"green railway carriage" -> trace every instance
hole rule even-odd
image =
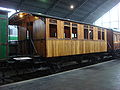
[[[0,11],[0,60],[4,59],[8,57],[8,26],[7,28],[8,24],[8,14],[7,16],[8,12],[2,11]]]

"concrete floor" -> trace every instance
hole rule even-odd
[[[0,90],[120,90],[120,60],[118,59],[119,60],[114,60],[100,64],[88,66],[84,68],[80,69],[73,70],[57,74],[48,76],[46,77],[38,78],[30,80],[19,82],[7,85],[1,86],[0,85]]]

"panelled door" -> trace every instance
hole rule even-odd
[[[7,58],[8,54],[8,36],[7,32],[8,34],[7,29],[7,14],[2,14],[4,13],[0,14],[0,59],[2,59]]]

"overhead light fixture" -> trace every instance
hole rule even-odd
[[[40,18],[36,16],[35,15],[35,19],[38,20]]]
[[[74,5],[70,5],[70,8],[73,9],[74,7]]]
[[[19,16],[21,18],[23,18],[23,13],[20,13]]]

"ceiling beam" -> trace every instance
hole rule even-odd
[[[42,8],[38,6],[26,3],[23,4],[23,1],[21,5],[20,6],[20,7],[23,6],[33,8],[38,9],[41,8],[39,9],[44,9],[46,8]],[[7,0],[3,0],[3,2],[5,2],[10,3],[8,2],[15,4],[15,8],[12,9],[14,9],[18,10],[17,9],[19,5],[20,3],[21,2]],[[26,10],[28,8],[23,8]],[[11,6],[9,3],[8,6]],[[26,0],[24,0],[24,1],[25,1]],[[31,9],[30,8],[30,10],[31,10]],[[28,11],[29,11],[29,10],[28,9]],[[38,10],[38,12],[39,12],[39,11]]]
[[[70,17],[80,8],[87,2],[89,1],[87,0],[82,0],[76,7],[76,8],[71,11],[70,10],[70,14],[69,12],[68,14],[63,17],[65,18],[69,18]]]
[[[93,9],[86,15],[79,21],[85,21],[86,17],[87,18],[99,8],[105,3],[109,0],[106,0],[104,1],[98,5]]]
[[[17,10],[19,10],[20,9],[22,5],[25,0],[20,0],[20,1],[17,5]]]
[[[44,13],[45,14],[47,14],[51,11],[57,6],[55,5],[59,5],[57,4],[62,0],[57,0],[51,5],[50,6]]]

